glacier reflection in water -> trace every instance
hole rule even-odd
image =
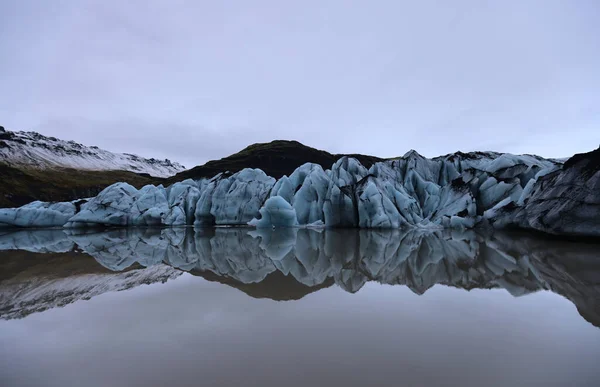
[[[600,351],[600,261],[598,245],[539,239],[527,234],[426,233],[391,230],[311,230],[307,229],[253,230],[245,228],[171,229],[115,229],[102,232],[50,230],[7,232],[0,233],[0,384],[8,386],[76,386],[251,385],[272,386],[341,385],[348,386],[427,385],[498,386],[514,385],[577,386],[599,385],[597,361]]]
[[[600,326],[600,249],[594,244],[560,242],[536,238],[526,234],[495,233],[485,236],[472,232],[441,231],[435,232],[392,230],[344,230],[215,228],[199,229],[184,228],[148,229],[126,228],[99,232],[70,230],[28,230],[3,233],[0,237],[0,263],[6,268],[0,288],[0,316],[10,319],[72,302],[80,298],[89,298],[106,291],[126,289],[144,283],[163,282],[176,277],[183,271],[236,287],[255,297],[263,297],[279,300],[297,299],[313,291],[335,284],[348,292],[355,293],[369,281],[392,285],[405,285],[415,293],[422,294],[437,284],[466,289],[503,288],[515,297],[542,290],[550,290],[571,300],[584,318],[596,326]],[[71,254],[78,252],[91,256],[102,266],[115,274],[107,277],[106,273],[74,282],[76,276],[60,275],[60,280],[42,278],[62,269],[56,262],[35,271],[40,278],[31,281],[11,279],[10,251],[23,250],[36,253]],[[27,263],[20,261],[20,278],[27,277]],[[103,277],[98,286],[93,284]]]

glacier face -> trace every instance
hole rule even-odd
[[[94,146],[89,147],[72,141],[66,141],[42,135],[36,132],[13,131],[0,130],[0,161],[12,165],[18,165],[46,169],[44,168],[61,167],[85,170],[123,170],[138,173],[146,173],[156,177],[170,177],[184,170],[184,166],[178,163],[167,160],[148,159],[132,154],[110,152]]]
[[[52,203],[36,201],[15,209],[0,209],[0,227],[5,226],[28,227],[59,227],[65,225],[76,213],[76,205],[70,202],[64,202]]]
[[[174,226],[251,225],[262,228],[269,227],[320,225],[327,227],[392,228],[472,228],[478,225],[531,228],[546,232],[581,235],[600,235],[600,224],[598,220],[600,173],[596,163],[588,167],[590,153],[563,166],[561,162],[528,155],[501,154],[492,152],[457,153],[430,159],[411,151],[401,158],[375,163],[368,170],[355,159],[346,157],[339,159],[328,171],[316,164],[306,163],[292,173],[277,180],[258,169],[245,169],[234,174],[222,173],[211,179],[187,180],[165,188],[161,186],[146,186],[138,190],[125,183],[114,184],[78,207],[73,215],[71,206],[66,203],[51,211],[50,204],[39,204],[39,215],[18,209],[5,209],[0,214],[0,223],[6,226],[37,227],[48,225],[71,227],[135,226]],[[548,226],[548,222],[556,222],[568,218],[560,227]],[[577,198],[569,198],[570,187],[576,187]],[[540,215],[542,206],[547,206],[551,214]],[[570,204],[556,204],[564,200],[570,200]],[[585,202],[585,208],[576,205]]]

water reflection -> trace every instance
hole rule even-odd
[[[369,280],[391,285],[404,285],[419,295],[438,284],[465,289],[503,288],[515,297],[542,290],[550,290],[571,300],[585,319],[600,327],[600,251],[598,245],[555,241],[537,238],[530,235],[501,233],[485,236],[474,233],[401,231],[284,229],[278,230],[252,230],[241,228],[192,229],[172,228],[167,229],[119,229],[101,232],[50,230],[8,232],[0,235],[0,314],[3,319],[20,318],[34,312],[64,305],[79,299],[87,299],[107,291],[128,289],[144,283],[163,282],[176,277],[183,271],[238,288],[253,297],[277,300],[293,300],[334,284],[351,293],[358,292]],[[86,256],[92,256],[99,265]]]

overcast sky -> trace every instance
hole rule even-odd
[[[493,150],[558,157],[595,149],[600,143],[600,4],[599,0],[413,1],[278,1],[184,1],[0,0],[0,124],[11,130],[31,130],[112,150],[180,161],[188,167],[230,154],[251,143],[293,138],[308,145],[334,152],[357,152],[389,157],[401,155],[412,148],[429,157],[460,150]]]

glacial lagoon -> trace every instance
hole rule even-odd
[[[105,230],[29,230],[0,232],[0,385],[5,386],[373,386],[395,385],[410,386],[597,386],[600,381],[600,244],[562,241],[519,233],[484,234],[452,231],[348,230],[208,228],[129,229]]]

